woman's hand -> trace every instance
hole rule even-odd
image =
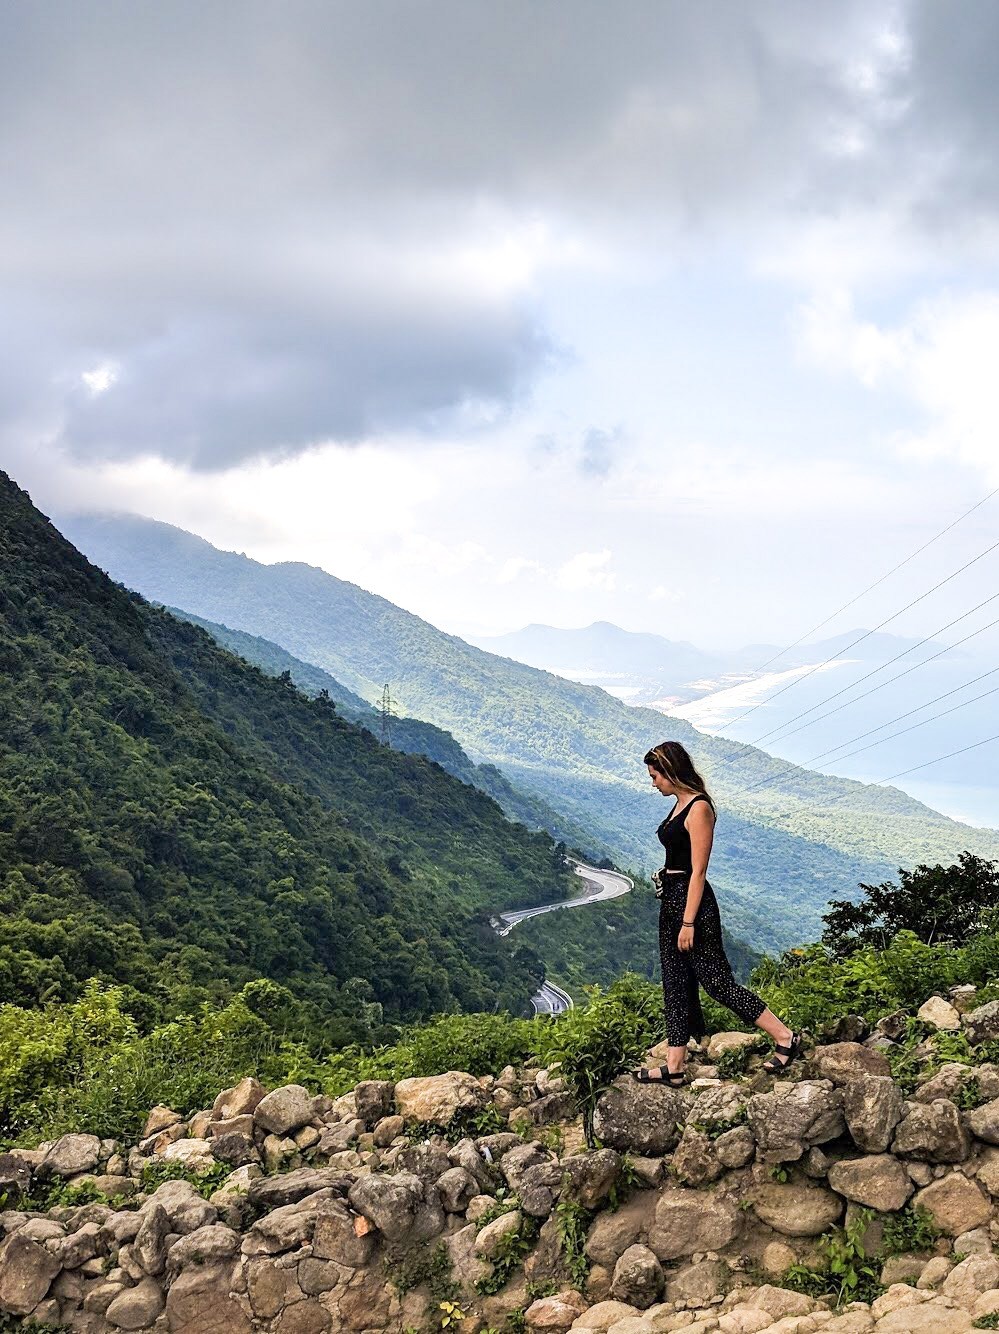
[[[693,948],[695,930],[693,927],[683,926],[678,934],[677,945],[678,949],[683,952],[687,952]]]

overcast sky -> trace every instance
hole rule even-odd
[[[46,510],[120,508],[165,520],[263,560],[303,559],[359,583],[461,635],[495,634],[532,621],[579,627],[599,618],[711,647],[793,639],[999,485],[999,148],[999,6],[989,2],[804,4],[763,0],[438,0],[44,1],[0,3],[0,461]],[[998,497],[823,633],[874,624],[999,538]],[[891,626],[901,633],[928,633],[996,589],[995,553]]]

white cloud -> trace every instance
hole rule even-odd
[[[883,326],[857,315],[849,295],[841,290],[813,300],[798,314],[797,331],[803,354],[827,371],[852,375],[869,388],[888,389],[906,397],[926,420],[922,430],[899,432],[893,442],[900,456],[911,459],[951,458],[980,470],[989,478],[999,482],[999,376],[996,369],[996,349],[999,345],[999,292],[992,289],[923,299],[897,324]]]
[[[557,586],[568,591],[578,591],[586,589],[612,590],[615,585],[615,576],[607,567],[611,560],[612,553],[608,548],[598,552],[580,552],[562,564],[556,571],[554,581]]]

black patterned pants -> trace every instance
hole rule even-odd
[[[700,906],[695,918],[694,943],[690,951],[680,951],[676,943],[684,918],[689,876],[662,872],[663,886],[659,919],[659,943],[668,1041],[671,1046],[685,1046],[691,1036],[702,1037],[706,1030],[698,989],[700,984],[713,999],[729,1008],[745,1023],[753,1025],[766,1008],[764,1001],[735,980],[723,946],[719,910],[712,887],[706,880]]]

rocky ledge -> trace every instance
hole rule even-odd
[[[900,1086],[891,1074],[892,1018],[870,1032],[854,1018],[775,1083],[751,1055],[741,1077],[721,1078],[750,1034],[715,1034],[684,1090],[642,1085],[625,1074],[600,1095],[593,1120],[599,1148],[585,1148],[579,1118],[556,1070],[507,1068],[494,1078],[455,1071],[428,1078],[365,1082],[335,1101],[292,1084],[269,1092],[249,1077],[188,1119],[169,1107],[152,1108],[141,1140],[131,1147],[83,1133],[0,1155],[0,1314],[79,1332],[150,1330],[210,1334],[420,1331],[459,1327],[468,1334],[510,1330],[777,1334],[948,1331],[998,1327],[999,1066],[940,1061],[925,1043],[925,1064]],[[926,1030],[961,1031],[971,1048],[999,1040],[999,1002],[973,1007],[970,995],[931,998],[919,1013]]]

